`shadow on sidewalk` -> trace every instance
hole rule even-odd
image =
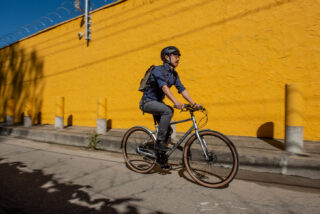
[[[71,182],[60,182],[55,179],[53,174],[46,174],[41,170],[34,170],[30,172],[26,165],[20,162],[12,162],[14,163],[3,162],[4,159],[0,159],[0,169],[1,173],[0,180],[0,213],[83,213],[99,213],[118,214],[122,213],[127,214],[138,214],[139,212],[138,208],[126,203],[134,201],[140,201],[140,199],[130,198],[120,198],[116,199],[100,198],[93,199],[86,191],[92,187],[75,184]],[[114,206],[125,204],[125,212],[119,212]],[[149,213],[161,214],[161,212],[151,212]]]
[[[285,149],[285,144],[283,142],[276,140],[272,138],[258,138],[264,141],[270,145],[274,147],[284,151]]]

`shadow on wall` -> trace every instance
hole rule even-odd
[[[119,211],[114,207],[125,203],[126,207],[126,213],[134,214],[138,214],[139,212],[138,208],[127,203],[134,201],[140,201],[140,199],[128,198],[109,199],[104,197],[93,199],[87,192],[92,187],[75,184],[68,182],[63,183],[56,180],[54,174],[46,174],[41,170],[26,171],[22,169],[28,166],[20,162],[5,163],[0,159],[0,169],[6,176],[0,176],[0,197],[1,201],[0,206],[0,212],[9,213],[106,213],[113,214],[124,213]],[[161,214],[161,212],[153,212],[156,213]],[[28,197],[25,197],[26,192]]]
[[[112,128],[112,119],[108,119],[107,122],[107,130],[113,129]]]
[[[4,121],[9,99],[13,99],[15,103],[15,122],[22,122],[21,118],[26,102],[32,100],[33,117],[35,123],[40,123],[39,114],[41,110],[43,99],[43,92],[45,85],[43,79],[43,59],[39,58],[35,49],[27,53],[18,43],[5,48],[0,49],[0,120]]]
[[[282,142],[274,139],[274,123],[272,122],[266,122],[259,127],[257,131],[257,137],[263,140],[269,144],[279,149],[284,150],[285,150],[285,144]]]
[[[73,115],[72,114],[68,116],[67,121],[67,127],[69,127],[73,125]]]

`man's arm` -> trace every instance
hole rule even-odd
[[[176,107],[176,108],[181,109],[185,108],[184,107],[184,104],[179,102],[174,96],[171,91],[169,87],[167,85],[163,85],[165,86],[162,86],[162,90],[169,99],[173,102]]]
[[[197,104],[193,101],[191,97],[187,91],[188,90],[185,90],[181,93],[184,98],[192,105],[198,108],[200,108],[203,106],[201,104]]]
[[[188,90],[185,90],[181,93],[182,95],[191,105],[195,105],[195,103],[192,99],[188,92],[186,91]]]
[[[177,73],[176,82],[175,80],[175,85],[179,93],[183,94],[182,95],[191,105],[195,105],[195,102],[194,102],[189,94],[181,82],[178,74]]]

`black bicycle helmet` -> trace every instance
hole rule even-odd
[[[181,56],[179,49],[173,46],[169,46],[165,48],[161,51],[161,58],[163,62],[164,62],[168,61],[165,59],[165,55],[168,55],[170,57],[171,54],[175,54]]]

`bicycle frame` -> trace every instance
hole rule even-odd
[[[166,152],[167,157],[169,157],[182,143],[189,135],[194,129],[195,131],[196,136],[200,143],[202,149],[204,153],[206,160],[209,160],[207,145],[205,141],[205,140],[200,138],[198,126],[194,117],[193,112],[190,112],[191,116],[191,118],[183,120],[178,121],[170,122],[170,125],[173,125],[190,121],[194,122],[193,123],[193,124],[189,129],[179,140],[171,149]],[[158,131],[158,125],[155,125],[156,129],[156,131],[151,133],[156,140],[156,134]]]

